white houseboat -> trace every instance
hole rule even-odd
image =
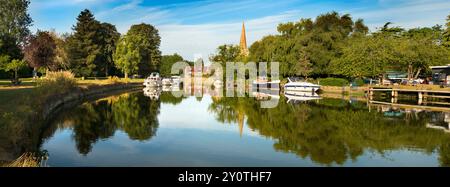
[[[311,92],[315,93],[316,92],[320,89],[320,85],[313,84],[308,82],[295,82],[288,78],[289,83],[285,84],[284,89],[286,91],[290,91],[307,92]]]
[[[149,87],[161,87],[162,85],[162,81],[160,75],[159,77],[159,73],[152,73],[144,82],[144,86]]]

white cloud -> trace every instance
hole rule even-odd
[[[197,25],[191,25],[171,24],[158,26],[162,40],[161,49],[164,54],[170,54],[177,53],[181,55],[186,59],[193,60],[195,54],[202,54],[205,59],[216,52],[216,48],[220,45],[225,44],[238,44],[240,40],[242,22],[233,22],[231,23],[201,24]],[[277,25],[282,22],[297,20],[298,16],[298,12],[286,12],[279,15],[265,17],[246,21],[247,41],[250,44],[258,40],[267,35],[276,33]]]
[[[388,22],[393,22],[395,26],[399,26],[404,28],[408,28],[432,26],[438,24],[444,24],[447,15],[450,14],[450,1],[446,0],[403,0],[399,1],[389,0],[378,0],[383,7],[377,8],[368,8],[364,10],[353,11],[349,11],[353,17],[363,18],[367,24],[368,24],[372,31]]]
[[[162,40],[161,49],[164,54],[178,53],[188,60],[193,60],[195,54],[201,54],[206,58],[213,53],[220,44],[239,44],[242,21],[246,21],[248,45],[266,35],[276,33],[276,28],[279,23],[298,20],[302,17],[307,18],[313,18],[322,13],[334,10],[344,13],[349,13],[355,18],[363,18],[372,31],[389,21],[404,28],[431,26],[437,24],[444,24],[446,16],[450,13],[450,1],[446,0],[367,0],[348,6],[344,3],[338,3],[330,1],[290,0],[284,0],[275,2],[267,0],[225,1],[214,0],[173,4],[155,5],[151,6],[145,5],[144,0],[75,0],[71,1],[51,0],[34,0],[31,5],[38,10],[36,15],[57,9],[62,9],[71,7],[88,8],[94,11],[97,19],[115,24],[120,33],[126,33],[131,25],[143,22],[153,24],[159,29]],[[69,20],[54,22],[51,18],[45,22],[47,27],[52,27],[56,24],[58,32],[67,32],[75,20],[73,12]],[[120,2],[120,5],[111,8],[108,2]],[[302,10],[297,12],[288,10]],[[38,29],[40,24],[36,24]]]

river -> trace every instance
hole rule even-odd
[[[279,104],[274,108],[261,108],[261,98],[247,97],[218,97],[213,94],[205,94],[200,97],[192,96],[176,97],[170,92],[159,91],[153,94],[145,94],[140,90],[91,101],[87,101],[74,107],[68,107],[59,112],[42,128],[30,131],[43,131],[34,136],[27,137],[20,139],[40,139],[28,141],[40,143],[16,144],[8,145],[0,151],[8,151],[7,147],[36,146],[36,150],[48,152],[47,166],[437,166],[450,166],[450,133],[447,133],[450,120],[450,114],[445,112],[437,112],[415,109],[397,109],[386,106],[370,106],[364,101],[323,98],[317,98],[307,101],[302,101],[286,97],[282,95],[275,101]]]

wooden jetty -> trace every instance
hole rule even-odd
[[[410,89],[388,88],[376,88],[370,87],[367,91],[367,95],[371,99],[374,94],[375,92],[379,92],[386,93],[391,96],[392,99],[393,97],[393,102],[394,104],[397,98],[398,98],[400,94],[413,94],[417,95],[418,103],[419,104],[421,104],[429,98],[450,99],[450,91],[439,90],[432,90],[414,89]],[[450,105],[450,103],[442,102],[427,102],[429,103],[445,105]]]

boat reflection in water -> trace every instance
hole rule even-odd
[[[289,91],[285,91],[284,96],[288,99],[287,103],[294,103],[310,101],[321,99],[320,95],[315,92],[307,92]]]
[[[145,87],[143,90],[143,92],[145,96],[150,98],[152,100],[158,100],[162,92],[162,88],[160,87]]]

